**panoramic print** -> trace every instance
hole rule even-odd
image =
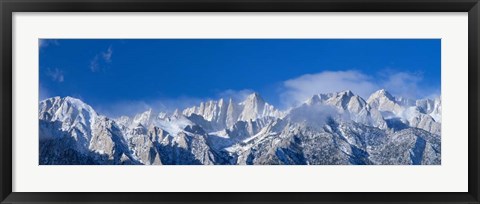
[[[441,165],[441,39],[39,39],[39,103],[38,107],[39,129],[39,165]]]

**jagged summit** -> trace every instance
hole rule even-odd
[[[76,122],[81,123],[88,125],[95,119],[98,115],[94,109],[90,106],[79,99],[67,96],[62,98],[57,96],[57,97],[50,98],[40,101],[39,106],[39,118],[45,120],[54,121],[58,120],[63,122],[66,124],[75,124]]]
[[[146,126],[148,126],[153,118],[154,117],[153,110],[150,108],[144,112],[140,114],[135,115],[135,117],[133,119],[133,123],[136,125],[140,124]]]
[[[150,165],[171,164],[346,164],[440,164],[441,106],[441,98],[413,100],[394,96],[383,89],[375,92],[366,100],[349,90],[332,93],[317,93],[303,104],[283,112],[270,105],[257,93],[250,94],[242,101],[236,101],[231,98],[205,101],[198,105],[171,113],[155,113],[151,108],[132,117],[124,116],[114,119],[99,115],[92,107],[78,99],[70,97],[53,97],[39,102],[40,164],[146,164]]]
[[[80,99],[69,96],[64,97],[56,96],[54,97],[45,99],[41,101],[40,100],[40,104],[55,104],[60,105],[58,104],[66,103],[77,108],[82,108],[90,111],[95,112],[92,107],[85,103],[81,100]]]
[[[394,97],[385,89],[381,89],[377,91],[371,94],[371,95],[367,101],[371,101],[379,98],[385,98],[392,101],[395,101],[395,97]]]
[[[245,101],[263,101],[264,103],[264,100],[259,93],[255,92],[252,93],[246,97]]]
[[[264,110],[269,107],[265,107],[266,105],[269,106],[268,105],[259,94],[254,92],[247,97],[246,100],[239,104],[243,106],[243,110],[240,114],[240,120],[246,121],[251,120],[255,120],[255,119],[263,116]]]
[[[222,98],[217,101],[212,100],[200,103],[200,105],[188,108],[182,111],[183,115],[190,117],[194,115],[200,116],[204,119],[213,123],[213,129],[222,129],[232,127],[237,121],[246,121],[255,120],[266,117],[281,117],[282,113],[264,100],[259,93],[255,92],[246,97],[244,101],[235,101],[229,97],[228,101]]]
[[[357,100],[363,103],[364,99],[359,96],[355,95],[352,91],[348,90],[343,91],[328,93],[321,93],[313,95],[312,97],[305,102],[305,104],[310,105],[312,105],[322,103],[322,104],[327,102],[328,104],[333,105],[339,105],[344,106],[349,103],[350,99],[355,96],[355,100]]]
[[[346,90],[341,92],[340,93],[340,94],[351,97],[352,96],[355,94],[350,90]]]

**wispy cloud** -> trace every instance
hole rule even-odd
[[[49,91],[41,84],[39,84],[39,101],[41,101],[51,97],[51,95]]]
[[[57,40],[51,39],[40,39],[39,38],[38,43],[40,49],[43,48],[53,45],[57,45],[55,46],[59,45],[59,42]]]
[[[99,105],[95,107],[94,107],[97,112],[103,115],[105,115],[109,117],[116,118],[122,116],[127,116],[131,117],[135,115],[143,112],[150,109],[154,109],[154,107],[150,104],[144,101],[135,101],[131,100],[133,101],[122,101],[112,102],[107,105]]]
[[[63,82],[65,78],[64,75],[63,71],[57,68],[53,68],[55,69],[48,68],[46,72],[46,75],[50,77],[51,79],[52,80],[58,82]]]
[[[312,74],[308,74],[284,81],[282,85],[280,97],[281,97],[281,102],[285,105],[297,105],[304,102],[315,94],[322,93],[329,93],[350,90],[356,94],[366,99],[376,90],[384,88],[394,95],[410,98],[416,98],[423,94],[424,95],[428,95],[425,88],[420,89],[418,84],[422,81],[423,77],[421,73],[395,72],[388,72],[388,74],[381,74],[375,77],[369,76],[359,71],[353,70],[348,70],[344,71],[328,71]]]
[[[90,69],[92,72],[96,72],[99,71],[100,66],[99,63],[99,57],[97,54],[90,62]]]
[[[314,74],[308,74],[284,81],[280,90],[280,106],[287,107],[295,106],[304,102],[315,94],[324,93],[329,93],[349,90],[362,97],[366,100],[372,93],[380,89],[384,88],[394,95],[413,98],[417,98],[420,93],[412,92],[414,89],[420,92],[420,88],[419,84],[423,78],[421,74],[415,73],[400,72],[380,74],[374,77],[355,70],[347,70],[345,71],[326,71]],[[123,115],[132,116],[150,109],[157,113],[162,112],[172,113],[176,109],[182,110],[188,107],[197,106],[202,102],[210,100],[217,100],[221,98],[227,99],[231,98],[237,102],[245,100],[246,97],[254,92],[254,90],[246,89],[236,90],[228,89],[215,93],[213,98],[198,98],[186,96],[177,97],[173,98],[169,97],[146,100],[137,100],[112,102],[105,106],[94,107],[101,113],[111,117],[118,117]],[[426,93],[431,90],[422,89],[421,94],[428,96],[432,93]]]
[[[107,50],[100,53],[94,56],[94,57],[90,62],[90,69],[92,72],[105,71],[105,67],[106,65],[111,63],[112,61],[113,50],[111,46],[107,49]]]
[[[162,112],[173,113],[177,109],[182,110],[188,107],[197,106],[208,99],[195,98],[189,97],[179,97],[175,98],[166,98],[151,100],[129,100],[113,102],[108,103],[108,105],[104,106],[101,105],[94,108],[100,113],[114,118],[122,116],[129,116],[131,117],[135,115],[151,109],[156,113]]]
[[[112,62],[111,61],[111,59],[113,52],[111,45],[107,50],[107,51],[101,53],[104,61],[108,63]]]
[[[199,106],[201,102],[205,102],[211,100],[218,100],[221,98],[227,99],[232,98],[232,100],[239,102],[244,100],[249,95],[255,91],[247,89],[239,90],[233,90],[232,89],[217,92],[213,98],[206,97],[202,98],[198,97],[181,96],[177,97],[160,97],[156,99],[144,100],[127,100],[108,103],[108,106],[101,106],[95,107],[99,113],[104,114],[108,116],[116,118],[124,115],[129,116],[134,116],[134,115],[151,109],[156,113],[162,112],[173,113],[177,108],[181,111],[186,108],[195,106]]]
[[[385,78],[389,79],[385,81],[382,84],[385,89],[390,91],[392,94],[409,98],[415,98],[424,90],[420,90],[419,86],[418,88],[418,84],[423,78],[424,77],[417,73],[412,73],[401,72],[397,73],[394,73]]]
[[[249,89],[245,89],[239,90],[228,89],[223,91],[218,94],[218,98],[230,99],[230,98],[234,101],[242,101],[246,99],[248,95],[252,94],[254,91]]]

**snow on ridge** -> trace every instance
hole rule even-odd
[[[388,151],[393,151],[388,142],[397,142],[408,151],[409,145],[415,145],[412,151],[427,151],[429,159],[425,162],[438,162],[441,113],[441,100],[420,99],[414,102],[394,97],[385,90],[378,90],[366,100],[348,90],[340,92],[315,95],[299,107],[293,107],[287,112],[280,112],[261,98],[258,93],[251,94],[244,101],[238,102],[222,99],[203,102],[198,106],[176,111],[172,114],[154,113],[150,108],[132,117],[123,116],[115,119],[99,116],[90,106],[78,99],[70,97],[56,97],[40,101],[39,118],[42,122],[41,130],[48,134],[55,131],[43,130],[59,127],[42,121],[52,122],[60,121],[62,126],[68,127],[67,132],[80,143],[82,134],[87,135],[86,140],[89,149],[100,154],[106,154],[116,162],[135,161],[145,164],[182,164],[178,159],[184,159],[192,164],[225,164],[232,161],[236,164],[275,162],[296,162],[300,164],[304,162],[302,156],[316,154],[318,150],[333,151],[338,147],[342,152],[332,153],[344,160],[331,160],[345,162],[361,162],[365,161],[387,164],[387,160],[383,161],[379,154],[392,155]],[[354,154],[353,146],[369,152],[370,158],[342,157],[343,154]],[[402,125],[390,126],[393,118],[383,117],[384,113],[392,113],[394,117],[400,117]],[[401,163],[416,162],[424,162],[421,158],[415,157],[413,161],[406,154]],[[322,157],[312,157],[307,163],[323,163]],[[88,123],[89,116],[99,120]],[[344,138],[335,140],[337,144],[330,143],[334,137]],[[389,134],[403,136],[389,138]],[[361,145],[372,145],[373,150]],[[366,154],[358,154],[357,157],[362,157]],[[116,151],[124,154],[117,156]]]
[[[67,122],[67,124],[74,125],[76,121],[80,122],[88,126],[94,123],[97,117],[99,116],[95,110],[89,105],[85,103],[79,99],[68,96],[63,98],[58,96],[43,100],[39,102],[39,115],[40,119],[48,120],[53,121],[60,121],[64,123]]]

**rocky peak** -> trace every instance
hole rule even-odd
[[[263,99],[257,92],[250,94],[241,104],[243,107],[243,111],[241,112],[239,120],[246,121],[250,120],[254,120],[262,116],[265,108],[266,103]]]
[[[151,113],[153,112],[152,109],[148,109],[148,110],[140,114],[138,114],[134,117],[133,122],[134,125],[139,124],[141,124],[145,126],[148,126],[151,122],[153,114]]]
[[[353,92],[350,90],[346,90],[341,92],[340,91],[339,95],[344,95],[342,96],[350,97],[354,96]]]
[[[367,102],[380,99],[387,99],[391,101],[395,101],[395,97],[392,96],[389,92],[384,89],[380,89],[372,94],[371,95],[367,101]]]
[[[49,121],[58,121],[62,122],[64,129],[68,129],[72,126],[79,125],[90,127],[90,125],[95,119],[98,115],[93,108],[82,101],[78,99],[71,97],[54,97],[41,101],[39,105],[39,119]]]

